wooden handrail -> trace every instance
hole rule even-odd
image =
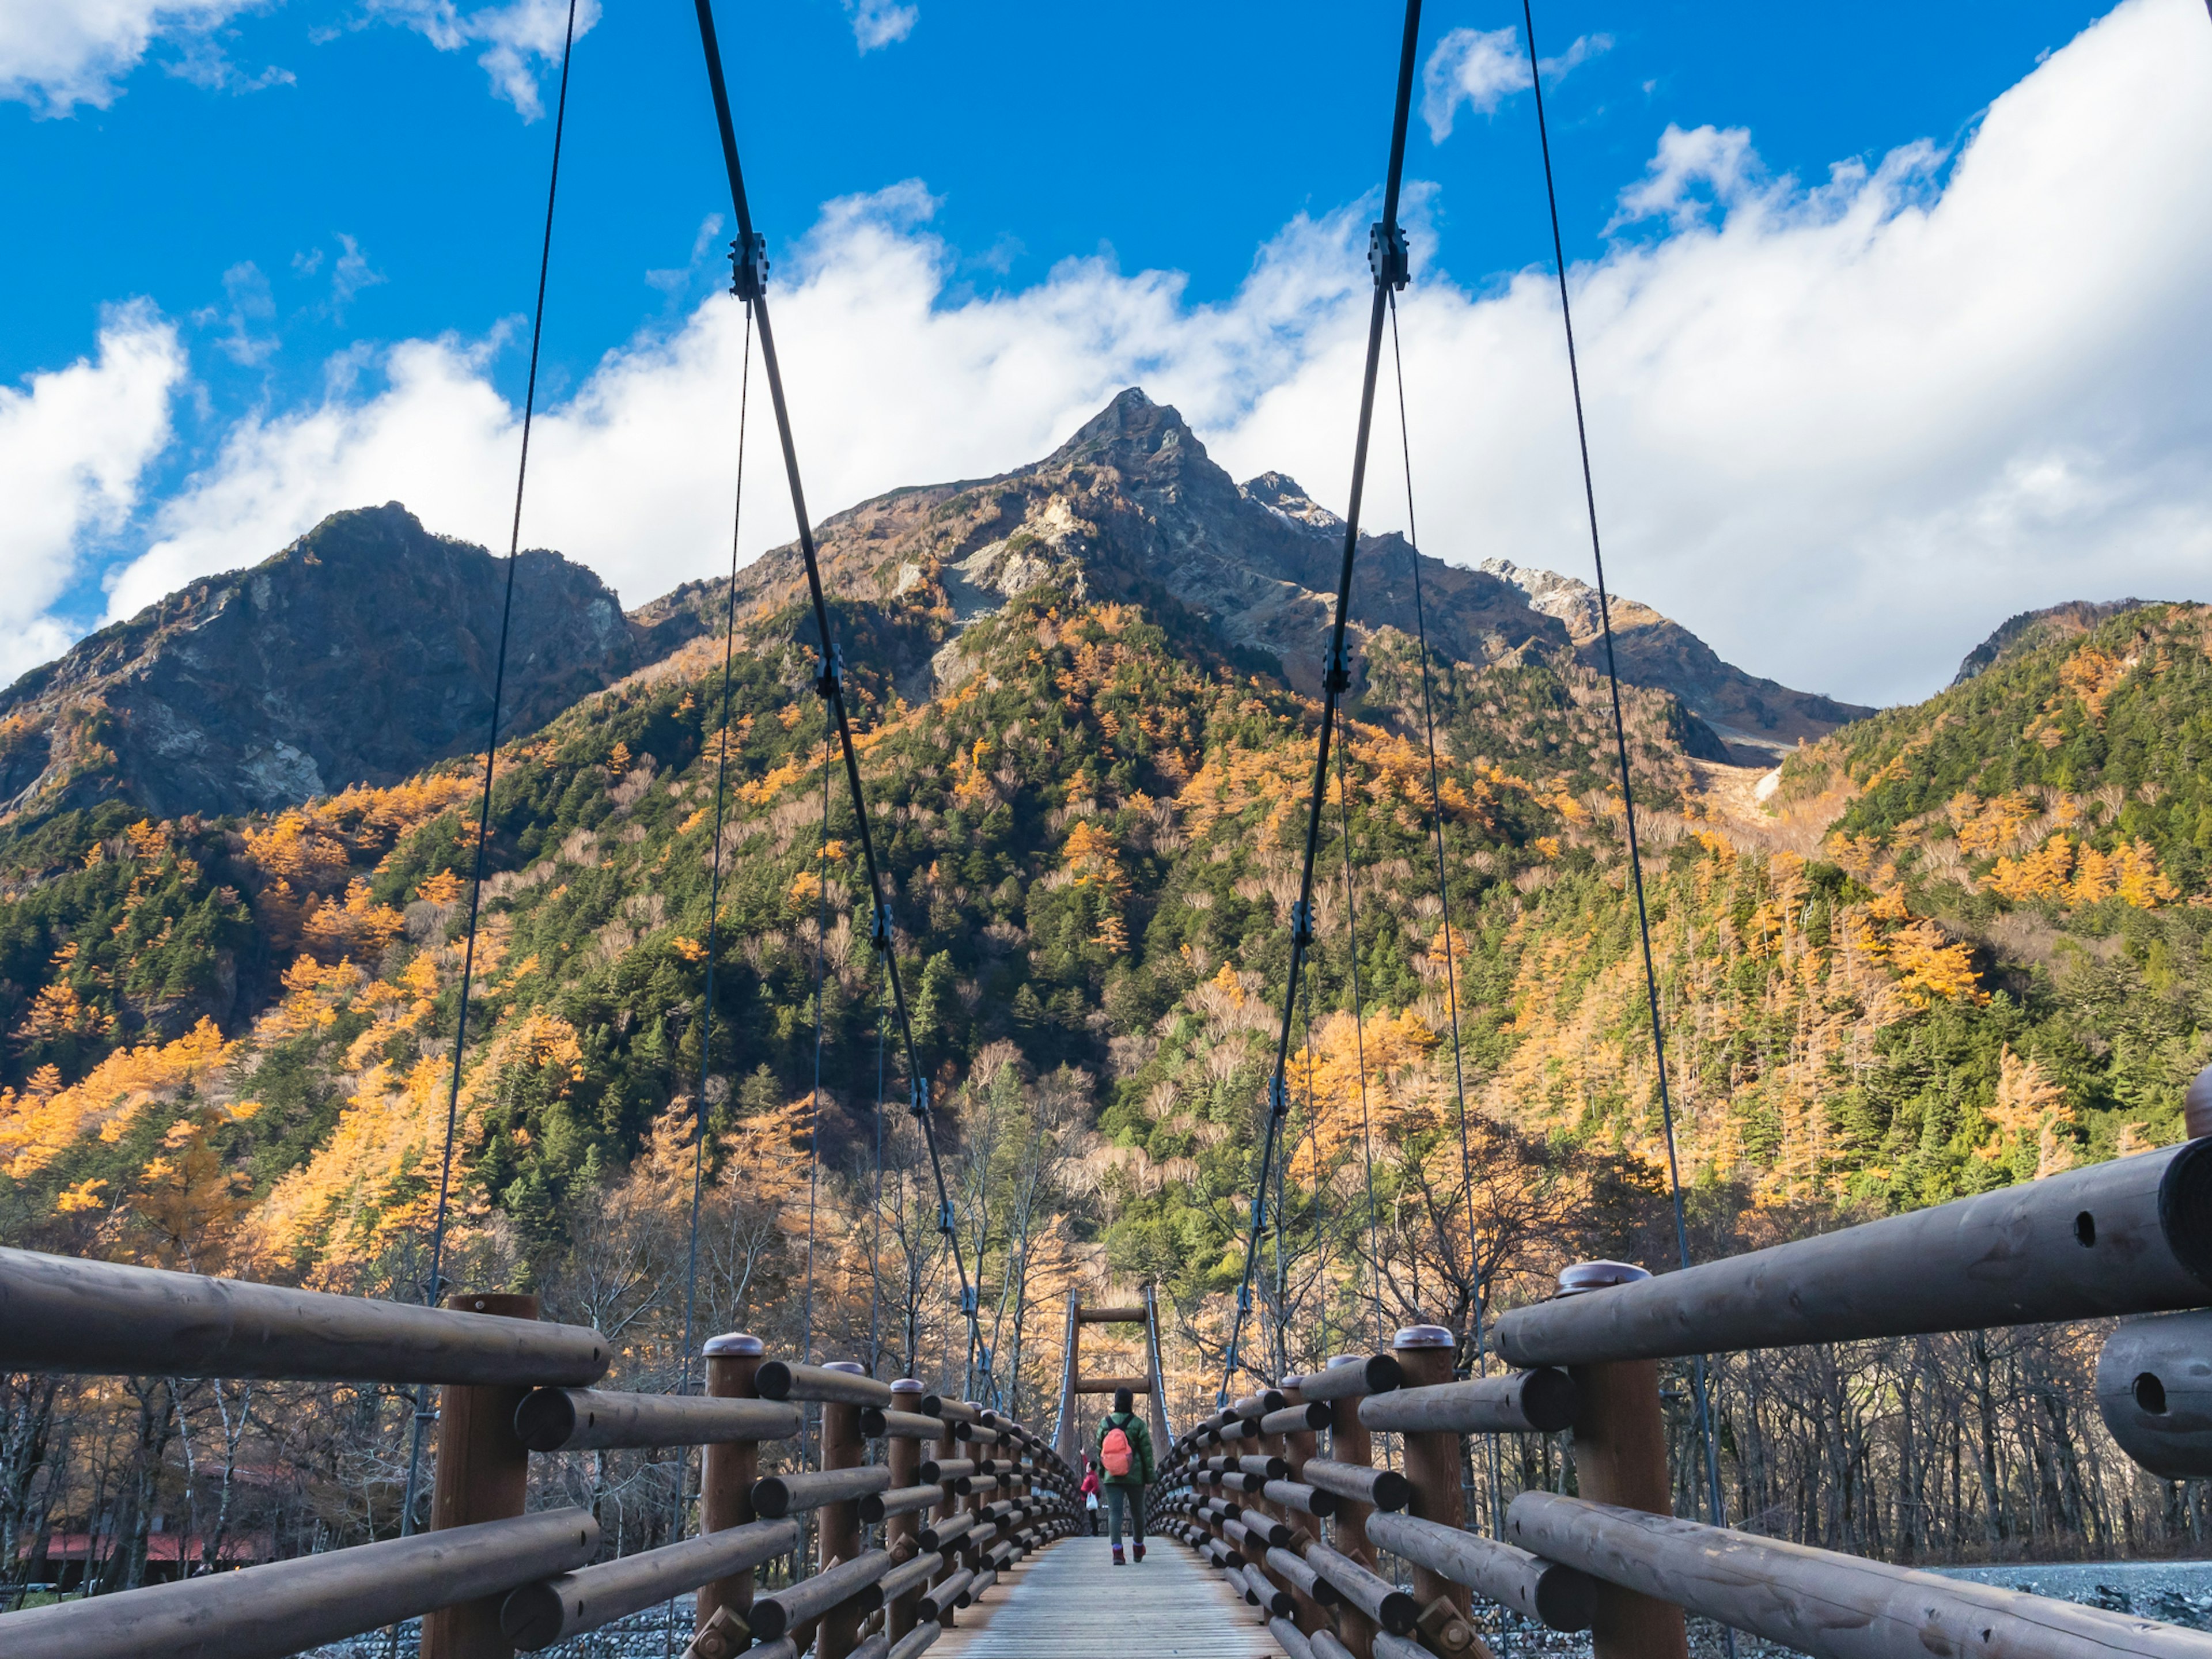
[[[14,1613],[0,1619],[0,1651],[9,1659],[274,1659],[502,1592],[587,1562],[599,1542],[599,1528],[586,1510],[568,1509],[444,1530]]]
[[[1370,1431],[1405,1432],[1445,1431],[1464,1434],[1499,1431],[1548,1433],[1568,1428],[1574,1420],[1577,1401],[1575,1386],[1567,1373],[1550,1367],[1397,1390],[1358,1400],[1359,1421]]]
[[[763,1401],[579,1389],[540,1389],[526,1397],[515,1412],[514,1426],[519,1437],[533,1452],[684,1447],[743,1441],[778,1440],[800,1433],[802,1413],[797,1405]]]
[[[1729,1530],[1543,1492],[1523,1492],[1509,1508],[1508,1528],[1514,1541],[1551,1560],[1564,1562],[1597,1577],[1824,1659],[1862,1659],[1892,1654],[1994,1654],[2010,1659],[2204,1659],[2212,1655],[2212,1636],[2144,1619]]]
[[[2179,1310],[2212,1305],[2212,1138],[2127,1158],[1709,1263],[1504,1312],[1494,1328],[1498,1351],[1513,1364],[1528,1367],[1668,1358]]]
[[[544,1649],[716,1580],[748,1571],[798,1546],[800,1528],[795,1521],[762,1521],[715,1532],[599,1565],[580,1567],[512,1590],[501,1610],[501,1628],[507,1640],[526,1651]]]
[[[591,1328],[516,1319],[0,1248],[0,1369],[47,1372],[264,1380],[582,1387],[600,1378],[610,1364],[610,1345]]]
[[[440,1309],[0,1249],[0,1368],[39,1371],[441,1384],[445,1390],[435,1527],[419,1535],[0,1617],[0,1651],[11,1659],[270,1659],[421,1615],[434,1623],[484,1608],[487,1631],[440,1638],[456,1652],[544,1647],[688,1590],[700,1589],[701,1652],[710,1650],[732,1611],[749,1616],[766,1659],[826,1618],[824,1654],[920,1653],[938,1626],[853,1645],[891,1557],[872,1550],[755,1603],[752,1570],[798,1545],[799,1525],[771,1513],[825,1505],[850,1522],[836,1547],[857,1550],[859,1523],[913,1516],[925,1500],[955,1501],[943,1485],[888,1494],[892,1468],[863,1464],[865,1438],[890,1436],[911,1481],[922,1433],[938,1434],[931,1472],[992,1471],[957,1484],[1010,1495],[961,1517],[969,1552],[1004,1568],[1039,1541],[1072,1531],[1073,1474],[1028,1426],[968,1402],[937,1402],[910,1383],[899,1394],[853,1366],[818,1367],[763,1358],[758,1340],[738,1333],[708,1342],[706,1397],[591,1389],[609,1364],[610,1346],[596,1330],[536,1321],[534,1298],[468,1294]],[[706,1446],[701,1536],[594,1566],[599,1530],[586,1511],[567,1510],[480,1522],[467,1512],[496,1461],[500,1502],[520,1505],[519,1471],[530,1451]],[[758,1443],[798,1433],[805,1400],[824,1401],[828,1468],[755,1481]],[[956,1436],[1015,1454],[950,1459]]]

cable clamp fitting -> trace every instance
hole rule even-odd
[[[1237,1302],[1237,1309],[1240,1313],[1248,1313],[1251,1310],[1252,1304],[1251,1288],[1249,1281],[1240,1284]]]
[[[1277,1073],[1269,1080],[1267,1098],[1271,1115],[1278,1119],[1285,1118],[1290,1111],[1291,1099],[1286,1078],[1282,1073]]]
[[[770,266],[764,235],[757,233],[750,236],[740,235],[729,245],[733,278],[731,293],[748,303],[763,297]]]
[[[927,1079],[916,1079],[914,1083],[908,1107],[911,1115],[917,1118],[927,1118],[930,1110],[928,1084]]]
[[[1313,909],[1310,901],[1301,900],[1294,902],[1291,908],[1291,942],[1295,949],[1303,950],[1313,945],[1316,937],[1313,922]]]
[[[1340,640],[1333,643],[1324,678],[1325,689],[1334,694],[1341,695],[1348,692],[1352,685],[1348,642]]]
[[[817,672],[814,684],[815,693],[825,701],[838,696],[844,668],[842,645],[833,645],[829,657],[826,660],[817,654]]]
[[[939,1221],[939,1231],[944,1237],[951,1237],[955,1232],[955,1214],[952,1202],[948,1199],[940,1200]]]
[[[978,1293],[975,1286],[969,1285],[963,1287],[961,1297],[961,1311],[963,1316],[975,1316],[979,1310]],[[984,1367],[988,1370],[988,1359],[987,1352],[984,1360]],[[951,1231],[948,1224],[946,1231]]]
[[[1371,227],[1369,261],[1376,285],[1402,291],[1410,281],[1410,252],[1403,228],[1378,222]]]
[[[870,942],[872,949],[880,955],[887,953],[892,949],[892,915],[889,904],[880,902],[875,907],[871,926]]]

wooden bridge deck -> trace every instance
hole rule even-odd
[[[1282,1659],[1266,1631],[1219,1574],[1203,1568],[1188,1549],[1170,1540],[1152,1540],[1145,1562],[1114,1569],[1105,1538],[1075,1537],[1057,1542],[1014,1567],[929,1649],[930,1659]]]

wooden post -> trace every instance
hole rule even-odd
[[[937,1519],[949,1522],[962,1508],[956,1481],[942,1482],[942,1496],[936,1510]],[[938,1443],[937,1462],[946,1462],[955,1460],[958,1448],[955,1420],[947,1417]],[[934,1577],[934,1583],[944,1584],[958,1570],[959,1558],[957,1548],[954,1557],[942,1565]],[[954,1608],[948,1601],[939,1612],[938,1621],[942,1628],[951,1629],[955,1625]]]
[[[742,1441],[708,1444],[702,1449],[702,1532],[714,1532],[753,1522],[750,1491],[759,1472],[758,1443]],[[705,1345],[707,1394],[714,1398],[756,1398],[755,1376],[763,1362],[763,1343],[750,1334],[733,1333],[712,1337]],[[742,1621],[754,1600],[755,1572],[750,1570],[707,1583],[697,1593],[696,1626],[702,1632],[718,1612],[725,1609]]]
[[[852,1402],[826,1401],[821,1407],[822,1444],[821,1468],[827,1471],[860,1467],[865,1461],[866,1446],[860,1429],[860,1406]],[[860,1553],[857,1498],[823,1505],[817,1513],[820,1571],[857,1559]],[[848,1603],[828,1610],[821,1619],[816,1650],[820,1659],[846,1659],[859,1640],[861,1613]],[[866,1376],[866,1367],[856,1361],[829,1362],[823,1369]]]
[[[921,1442],[896,1434],[886,1438],[885,1452],[894,1491],[918,1485]],[[912,1559],[921,1519],[917,1512],[910,1511],[884,1520],[884,1542],[896,1565]],[[885,1627],[894,1644],[913,1630],[915,1624],[915,1602],[921,1588],[918,1586],[896,1598],[885,1610]],[[908,1378],[893,1381],[894,1410],[915,1413],[926,1386],[919,1380]]]
[[[1403,1433],[1405,1473],[1413,1491],[1408,1510],[1417,1518],[1461,1531],[1465,1524],[1461,1437],[1454,1431],[1426,1431]],[[1413,1565],[1413,1594],[1423,1607],[1422,1628],[1432,1648],[1445,1655],[1470,1655],[1483,1650],[1469,1620],[1472,1595],[1468,1589],[1416,1562]],[[1446,1327],[1420,1324],[1400,1329],[1392,1345],[1407,1390],[1452,1382],[1456,1340]]]
[[[1316,1443],[1312,1432],[1298,1434],[1263,1436],[1258,1443],[1262,1455],[1282,1456],[1291,1468],[1291,1480],[1298,1481],[1304,1461],[1314,1453]],[[1293,1619],[1299,1631],[1310,1635],[1327,1620],[1322,1608],[1293,1583],[1284,1586],[1293,1597]],[[1281,1521],[1303,1534],[1317,1538],[1320,1533],[1310,1517],[1287,1505],[1273,1504],[1269,1506]],[[1296,1377],[1284,1378],[1282,1390],[1286,1406],[1297,1403],[1300,1398],[1295,1387]]]
[[[1078,1462],[1083,1448],[1081,1429],[1076,1419],[1076,1382],[1079,1376],[1079,1351],[1082,1314],[1080,1301],[1071,1296],[1066,1310],[1062,1382],[1053,1449],[1071,1466]]]
[[[1636,1359],[1572,1367],[1578,1400],[1573,1443],[1579,1495],[1584,1499],[1672,1516],[1671,1488],[1656,1359]],[[1687,1659],[1686,1628],[1681,1608],[1600,1579],[1596,1584],[1592,1629],[1594,1659]],[[1644,1270],[1622,1263],[1585,1263],[1567,1268],[1560,1276],[1563,1297],[1650,1277]]]
[[[991,1493],[972,1491],[964,1501],[964,1508],[977,1519],[961,1541],[961,1563],[971,1575],[983,1570],[981,1556],[987,1534],[990,1529],[981,1513],[994,1498]],[[980,1454],[988,1455],[992,1443],[970,1441],[970,1457],[980,1462]]]
[[[1364,1466],[1372,1464],[1371,1435],[1358,1419],[1358,1405],[1364,1393],[1354,1393],[1331,1401],[1330,1455],[1333,1461]],[[1350,1499],[1341,1503],[1333,1522],[1334,1548],[1373,1571],[1376,1565],[1376,1553],[1368,1540],[1364,1524],[1372,1507]],[[1346,1601],[1337,1610],[1337,1635],[1355,1659],[1372,1659],[1375,1625]],[[1369,1356],[1357,1353],[1336,1356],[1329,1361],[1328,1370],[1368,1364]]]
[[[441,1530],[520,1516],[526,1506],[529,1453],[514,1430],[514,1415],[530,1389],[506,1384],[448,1384],[441,1390],[431,1528]],[[420,1650],[422,1659],[509,1659],[514,1651],[501,1630],[500,1612],[505,1596],[492,1595],[428,1613],[423,1620]],[[471,1313],[535,1321],[540,1308],[536,1296],[483,1292],[449,1297],[447,1308]]]

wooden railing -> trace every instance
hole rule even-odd
[[[1073,1529],[1074,1479],[1065,1463],[1026,1425],[973,1403],[939,1399],[915,1381],[882,1382],[850,1363],[814,1366],[769,1358],[757,1338],[737,1333],[707,1342],[704,1396],[601,1391],[611,1348],[596,1330],[538,1321],[535,1298],[484,1293],[434,1309],[0,1249],[0,1370],[439,1385],[441,1391],[430,1530],[416,1535],[0,1616],[0,1656],[15,1659],[270,1659],[421,1617],[422,1659],[488,1659],[550,1646],[686,1593],[698,1593],[690,1659],[716,1659],[749,1649],[760,1659],[914,1659],[1015,1559]],[[594,1449],[702,1447],[701,1532],[676,1544],[599,1563],[599,1528],[586,1510],[524,1512],[531,1455]],[[819,1468],[761,1476],[760,1446],[800,1437],[806,1403],[820,1404]],[[819,1571],[758,1594],[757,1569],[799,1548],[804,1513],[815,1515]]]
[[[1750,1349],[2133,1315],[2106,1342],[2097,1388],[2106,1423],[2127,1454],[2166,1479],[2212,1473],[2212,1139],[2203,1139],[1664,1275],[1602,1262],[1569,1270],[1559,1298],[1506,1312],[1494,1328],[1496,1348],[1516,1370],[1453,1381],[1451,1332],[1422,1325],[1401,1331],[1389,1354],[1352,1355],[1226,1406],[1176,1441],[1163,1468],[1165,1528],[1215,1564],[1292,1659],[1472,1659],[1488,1651],[1471,1618],[1474,1595],[1559,1632],[1590,1631],[1596,1659],[1678,1659],[1686,1653],[1686,1612],[1828,1659],[1939,1654],[2027,1659],[2212,1659],[2212,1636],[2154,1621],[1674,1518],[1658,1362]],[[1503,1539],[1470,1534],[1462,1514],[1462,1436],[1572,1431],[1577,1496],[1526,1491],[1505,1509]],[[1398,1437],[1400,1468],[1374,1468],[1372,1436]],[[1383,1575],[1381,1552],[1407,1565],[1411,1590]]]

